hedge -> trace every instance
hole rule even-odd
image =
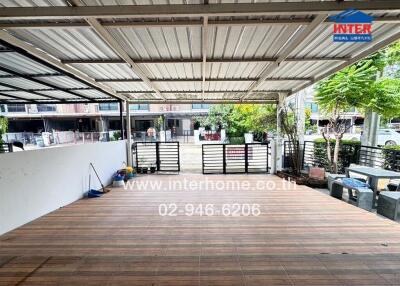
[[[358,146],[362,146],[360,141],[345,140],[341,140],[340,145],[338,163],[338,173],[344,173],[344,169],[352,163],[357,163],[358,157],[358,150],[359,150]],[[324,168],[328,171],[331,171],[331,167],[328,161],[326,150],[326,142],[324,138],[319,138],[314,140],[314,160],[316,165]],[[331,155],[333,158],[335,142],[335,139],[330,139],[331,147]]]

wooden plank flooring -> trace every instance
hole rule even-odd
[[[275,176],[251,175],[217,176],[187,175],[158,175],[137,178],[135,182],[149,182],[145,190],[138,190],[137,184],[134,190],[114,190],[100,199],[82,200],[56,211],[0,237],[0,285],[220,285],[400,285],[400,225],[303,186],[290,187]],[[260,204],[261,216],[226,217],[222,215],[206,216],[193,215],[160,216],[157,209],[161,203],[176,203],[181,210],[186,204],[213,204],[217,210],[224,204]],[[183,182],[208,182],[208,188],[193,190],[181,190],[175,186],[170,187],[170,183],[177,180]],[[237,190],[220,189],[225,179],[250,185]],[[260,189],[261,184],[273,181],[277,185],[272,189]],[[157,181],[163,183],[161,190],[150,184]]]

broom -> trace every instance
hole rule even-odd
[[[111,190],[106,188],[105,187],[100,178],[93,164],[91,162],[90,165],[92,168],[101,185],[103,193],[107,193]]]

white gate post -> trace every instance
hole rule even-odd
[[[127,99],[126,104],[126,120],[127,128],[126,126],[127,140],[127,164],[128,166],[132,166],[132,153],[131,146],[132,148],[131,135],[131,120],[130,113],[129,102]]]
[[[270,147],[274,147],[273,155],[272,160],[273,160],[271,165],[274,166],[274,173],[275,173],[282,170],[282,147],[281,126],[281,109],[284,103],[285,95],[284,93],[279,93],[279,95],[277,107],[277,121],[276,136],[274,144]],[[272,150],[271,148],[271,152],[272,154]]]

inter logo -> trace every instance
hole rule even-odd
[[[372,27],[373,17],[360,11],[353,9],[349,9],[337,15],[329,17],[330,20],[334,22],[333,31],[333,42],[372,42]]]

